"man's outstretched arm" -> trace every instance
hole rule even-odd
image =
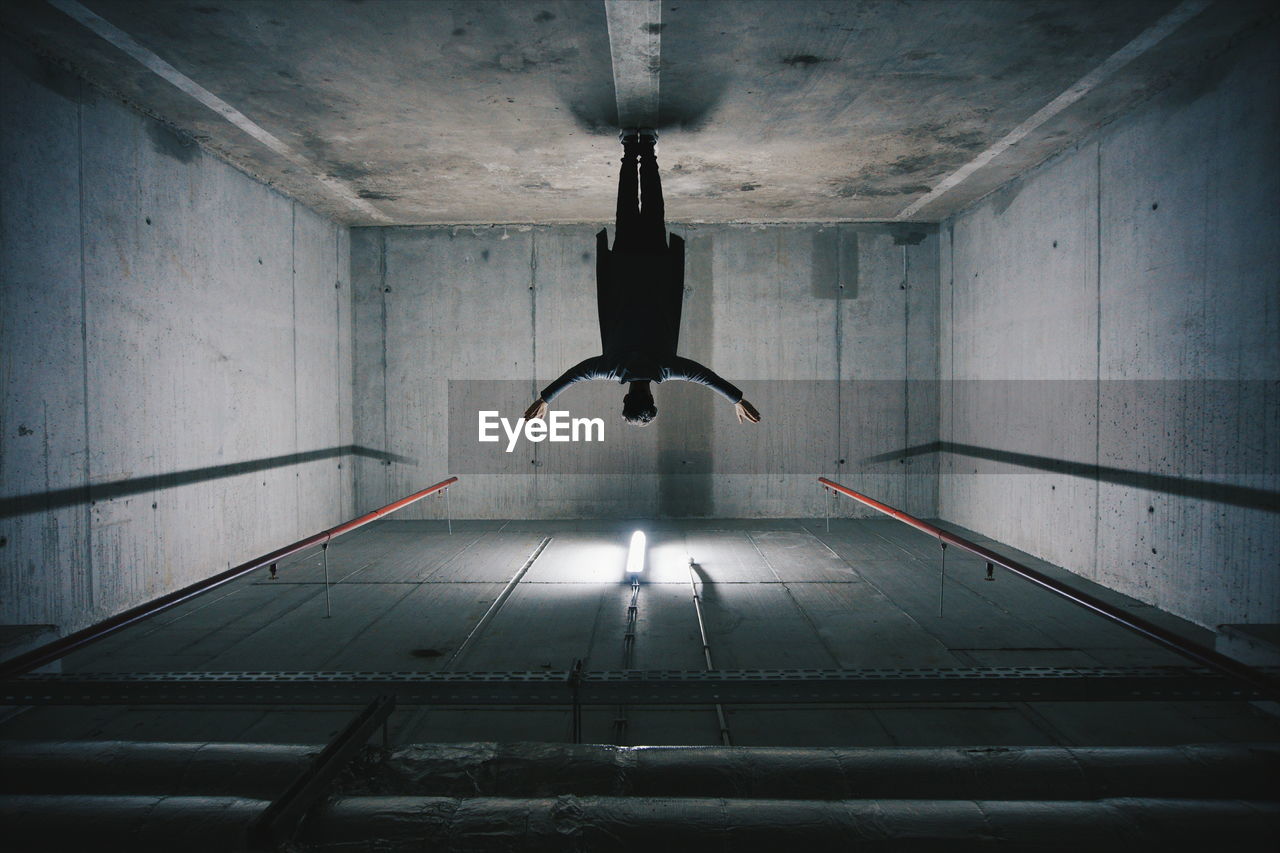
[[[740,422],[759,423],[761,414],[744,398],[740,389],[700,363],[686,358],[676,357],[665,370],[665,378],[694,382],[708,387],[735,404],[735,413]]]
[[[544,417],[548,409],[548,403],[571,385],[581,381],[616,378],[611,362],[602,356],[597,356],[585,360],[573,366],[542,390],[541,394],[525,412],[523,419],[532,420]]]

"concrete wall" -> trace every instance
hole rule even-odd
[[[347,230],[309,212],[20,48],[6,42],[0,67],[0,471],[0,623],[51,623],[66,632],[205,577],[350,516],[353,508],[352,467],[334,449],[351,444],[351,306]],[[294,455],[322,451],[302,465]]]
[[[398,463],[359,460],[356,486],[359,507],[371,508],[454,473],[464,480],[450,495],[455,516],[499,518],[821,516],[825,508],[816,475],[837,478],[918,514],[934,514],[937,474],[930,459],[866,462],[866,458],[937,438],[937,235],[853,225],[758,227],[672,224],[688,242],[680,353],[703,362],[739,385],[765,416],[758,427],[737,424],[731,405],[704,389],[676,381],[655,389],[660,418],[646,430],[625,426],[619,419],[623,389],[615,384],[589,383],[566,392],[553,407],[605,419],[607,446],[527,444],[508,456],[495,444],[483,471],[457,449],[460,440],[475,441],[477,409],[488,406],[516,419],[547,381],[600,349],[595,299],[595,226],[352,229],[352,277],[356,292],[356,441],[402,455]],[[444,509],[437,500],[406,511],[420,517],[440,517]],[[847,500],[834,508],[840,514],[863,514]]]
[[[1280,206],[1279,54],[1274,31],[1255,35],[1231,53],[1081,145],[946,223],[941,236],[941,437],[948,452],[940,463],[940,515],[1203,625],[1280,621],[1280,476]]]

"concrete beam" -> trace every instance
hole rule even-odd
[[[1111,77],[1118,71],[1144,54],[1208,7],[1212,0],[1185,0],[1176,7],[1103,62],[976,157],[947,176],[928,193],[915,200],[894,218],[899,221],[908,219],[936,200],[1070,106],[1083,98]]]
[[[660,92],[661,34],[661,3],[656,0],[605,0],[619,127],[655,127],[658,123]]]
[[[312,162],[226,101],[211,92],[145,47],[127,33],[74,0],[49,0],[50,5],[78,22],[140,63],[153,73],[210,109],[273,152],[302,170],[323,187],[327,194],[345,206],[379,223],[389,222],[387,217],[342,182],[325,173]]]

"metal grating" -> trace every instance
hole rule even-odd
[[[969,668],[825,670],[817,669],[780,669],[716,671],[643,670],[580,672],[571,680],[569,671],[493,672],[197,672],[34,674],[0,684],[0,702],[12,705],[185,704],[348,705],[366,703],[381,695],[394,695],[398,704],[465,705],[607,705],[904,703],[1015,701],[1155,701],[1254,700],[1262,697],[1259,690],[1198,667],[1103,668],[1061,667],[975,667]]]

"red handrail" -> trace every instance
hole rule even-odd
[[[103,621],[34,649],[0,664],[0,678],[12,678],[49,663],[121,629],[157,614],[255,570],[317,545],[325,545],[334,538],[371,522],[441,490],[458,481],[457,477],[450,478],[354,519],[306,538],[186,587],[115,615]]]
[[[908,514],[823,477],[818,477],[819,484],[837,493],[845,495],[946,543],[978,556],[990,564],[998,565],[1070,601],[1110,620],[1198,663],[1240,680],[1271,695],[1280,695],[1280,682],[1263,672],[1203,646],[1037,571]]]

